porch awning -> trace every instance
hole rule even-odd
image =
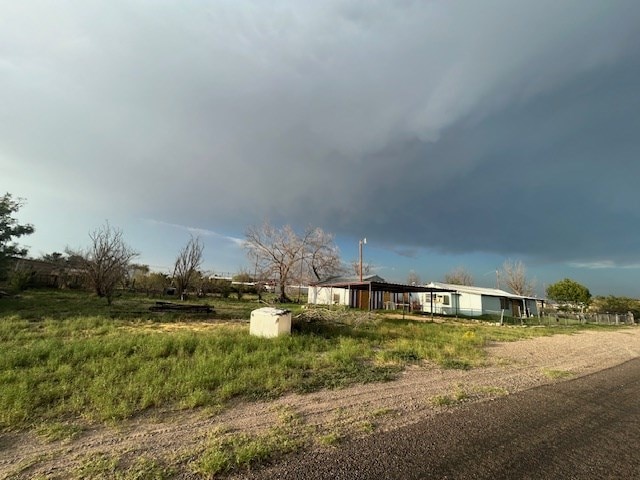
[[[347,282],[323,283],[317,286],[349,289],[357,291],[379,291],[393,293],[422,293],[436,292],[440,293],[455,292],[458,290],[444,288],[424,286],[411,285],[372,281],[368,282],[364,282]]]

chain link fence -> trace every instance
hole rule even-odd
[[[640,323],[640,318],[636,318],[632,312],[625,313],[580,313],[556,311],[545,311],[537,315],[526,316],[520,317],[512,315],[510,310],[482,311],[465,310],[464,313],[460,312],[455,316],[485,320],[508,325],[527,325],[531,326],[540,325],[548,325],[546,326],[558,325],[593,324],[610,325],[632,325]]]

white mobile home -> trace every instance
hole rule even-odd
[[[353,277],[332,277],[324,281],[310,286],[308,292],[308,303],[318,305],[340,305],[364,308],[370,302],[368,292],[352,288],[350,286],[359,282],[359,278]],[[384,282],[384,279],[376,275],[368,275],[363,277],[362,282]]]
[[[449,290],[426,286],[422,286],[388,283],[376,275],[364,277],[361,282],[359,279],[334,277],[309,287],[308,304],[325,305],[341,305],[369,310],[385,309],[409,311],[422,311],[422,306],[418,300],[418,294],[427,292],[441,294]]]
[[[535,297],[521,296],[497,289],[432,282],[426,286],[454,291],[433,294],[427,293],[419,293],[424,312],[446,315],[480,316],[488,314],[497,315],[504,315],[516,317],[522,317],[538,315],[537,299]]]

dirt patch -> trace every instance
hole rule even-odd
[[[324,391],[303,395],[288,395],[272,402],[240,403],[220,412],[205,409],[194,411],[176,411],[154,410],[112,428],[102,425],[93,426],[66,440],[49,442],[34,432],[0,434],[0,478],[80,478],[86,475],[85,467],[97,458],[126,460],[144,458],[162,465],[170,465],[181,478],[192,478],[188,464],[204,447],[213,432],[244,432],[257,435],[287,420],[282,417],[295,415],[308,442],[323,438],[342,438],[367,434],[374,431],[393,429],[412,423],[462,402],[481,401],[602,370],[640,356],[640,328],[633,327],[609,332],[593,331],[488,345],[487,366],[470,370],[445,370],[430,364],[410,367],[396,381],[355,386],[339,390]]]
[[[193,321],[186,323],[177,322],[175,323],[157,323],[132,327],[129,328],[134,331],[146,330],[156,332],[165,332],[169,333],[176,332],[199,332],[231,327],[236,328],[242,328],[243,324],[237,321],[227,321],[215,320],[213,321]]]

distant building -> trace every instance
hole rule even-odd
[[[10,268],[15,272],[19,272],[29,276],[29,285],[39,287],[73,288],[77,288],[83,285],[85,271],[81,269],[40,260],[24,258],[13,258]]]

